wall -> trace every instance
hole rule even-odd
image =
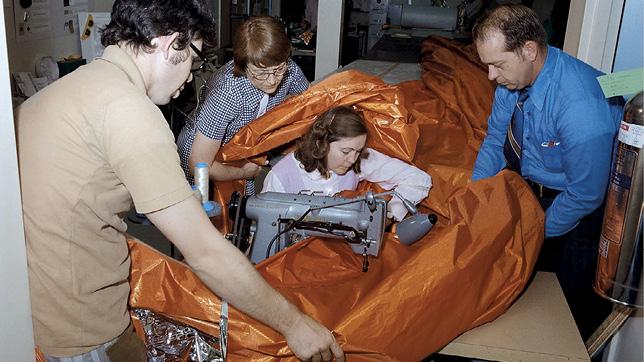
[[[79,36],[77,33],[63,36],[60,36],[37,40],[31,40],[20,42],[16,40],[14,8],[13,2],[5,0],[5,5],[10,5],[10,9],[5,8],[5,27],[7,35],[7,43],[9,55],[10,72],[23,71],[29,71],[34,72],[36,60],[42,56],[46,55],[50,55],[57,59],[74,54],[81,54]],[[88,0],[90,11],[111,11],[113,0]]]
[[[2,250],[0,254],[0,327],[0,361],[33,361],[34,345],[27,274],[27,266],[18,173],[15,137],[9,79],[9,71],[5,31],[0,27],[0,115],[0,183],[0,190],[2,190],[2,200],[0,204],[0,226]],[[11,9],[5,5],[0,11],[2,15]]]
[[[315,80],[319,80],[336,70],[340,64],[340,59],[341,39],[343,19],[344,0],[326,0],[318,3],[318,26],[316,52],[315,75]]]
[[[644,0],[626,0],[624,7],[623,18],[620,29],[616,54],[613,67],[613,71],[619,71],[643,67],[644,59],[644,45],[643,36],[644,30],[642,26],[644,22]]]
[[[569,16],[564,44],[564,51],[606,73],[611,72],[614,58],[624,0],[572,0],[570,5]]]
[[[44,39],[20,42],[16,41],[15,27],[14,0],[3,0],[5,7],[5,13],[4,15],[9,55],[10,72],[25,71],[35,72],[35,62],[41,57],[45,55],[50,55],[57,59],[71,55],[81,53],[80,47],[79,36],[77,33],[64,36],[60,36]],[[114,0],[88,0],[88,3],[90,11],[103,12],[110,12],[113,4]],[[217,15],[221,13],[228,13],[229,4],[230,0],[222,1],[220,6],[220,0],[208,0],[214,11],[213,15]],[[223,37],[221,41],[224,45],[230,40],[229,28],[229,19],[223,19],[218,36]],[[279,1],[275,1],[273,7],[277,11],[279,11]]]

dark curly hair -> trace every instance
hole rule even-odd
[[[233,74],[236,76],[241,76],[245,74],[248,63],[258,66],[271,67],[279,65],[283,63],[289,58],[292,49],[290,40],[288,37],[282,24],[275,18],[267,16],[260,16],[251,18],[243,23],[237,30],[234,36],[233,43],[233,53],[234,65]]]
[[[503,5],[495,8],[489,13],[485,15],[476,22],[473,29],[473,39],[475,42],[485,40],[491,34],[496,31],[500,32],[505,38],[505,45],[506,51],[510,51],[520,54],[520,50],[527,41],[533,41],[537,43],[541,49],[547,48],[547,35],[535,12],[531,9],[522,5]]]
[[[344,106],[336,106],[319,115],[310,128],[298,144],[295,153],[295,158],[301,162],[307,172],[319,171],[321,175],[329,177],[326,159],[330,149],[329,144],[343,138],[350,138],[368,134],[368,132],[362,117],[357,111],[350,107]],[[364,148],[352,168],[356,173],[360,173],[360,161],[369,155]]]
[[[207,46],[215,46],[215,23],[205,0],[116,0],[113,6],[110,21],[102,30],[101,39],[103,46],[116,45],[123,42],[136,51],[142,50],[149,53],[153,48],[151,40],[156,37],[170,35],[175,32],[180,33],[174,46],[178,50],[185,50],[196,37],[202,39]]]

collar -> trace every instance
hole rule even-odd
[[[329,171],[330,177],[328,178],[325,177],[316,169],[311,172],[307,172],[304,167],[304,166],[300,161],[296,159],[293,151],[292,153],[290,153],[291,156],[298,166],[298,167],[303,175],[313,181],[327,180],[331,180],[332,178],[336,176],[336,175],[333,171]]]
[[[552,80],[552,75],[554,71],[554,67],[559,56],[559,50],[553,47],[549,46],[547,48],[547,54],[545,62],[534,83],[528,91],[529,101],[540,111],[541,111],[545,102],[546,94]]]
[[[133,85],[144,93],[147,93],[146,87],[142,75],[140,71],[129,54],[116,45],[109,45],[104,51],[100,59],[104,60],[114,65],[120,69],[126,74]]]
[[[242,85],[240,90],[243,92],[246,104],[251,105],[257,105],[266,93],[255,87],[250,80],[246,75],[241,75],[243,76],[238,77],[238,83]],[[269,95],[269,99],[271,98]]]

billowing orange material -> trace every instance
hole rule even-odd
[[[266,280],[302,310],[333,330],[350,361],[416,361],[438,350],[461,333],[495,318],[504,312],[524,288],[531,274],[543,237],[543,213],[531,191],[517,174],[507,171],[487,180],[471,183],[469,179],[478,148],[485,133],[486,118],[490,111],[493,89],[473,50],[441,39],[428,39],[423,46],[423,80],[387,85],[377,78],[353,71],[336,74],[317,84],[304,94],[292,98],[243,129],[221,151],[221,160],[228,162],[259,158],[267,151],[295,140],[303,134],[315,116],[333,105],[352,105],[362,111],[369,125],[369,146],[415,164],[431,174],[434,186],[420,208],[424,212],[431,211],[439,215],[439,222],[426,237],[411,246],[400,244],[393,234],[387,234],[379,257],[370,259],[369,272],[362,272],[362,258],[352,252],[348,245],[338,240],[309,239],[279,253],[256,266]],[[130,306],[149,308],[214,335],[218,334],[220,302],[185,265],[163,256],[141,243],[131,242],[132,268]],[[268,327],[232,308],[229,321],[229,361],[294,359],[282,336]],[[217,183],[216,199],[225,205],[233,188],[241,189],[241,184]]]

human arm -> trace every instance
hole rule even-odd
[[[260,167],[249,162],[242,167],[237,167],[225,165],[215,160],[217,154],[227,133],[231,132],[230,127],[231,123],[240,118],[242,107],[239,92],[235,92],[235,83],[226,72],[212,76],[217,78],[213,79],[213,89],[207,95],[202,106],[196,116],[196,130],[188,161],[189,170],[193,171],[197,162],[206,162],[210,167],[210,178],[216,181],[225,181],[250,178],[254,177],[260,172]]]
[[[556,136],[559,144],[552,147],[540,147],[541,155],[546,173],[563,173],[564,177],[565,188],[554,200],[550,207],[546,211],[545,236],[550,237],[563,234],[575,227],[580,219],[589,214],[602,204],[607,187],[611,163],[616,122],[612,123],[613,117],[602,104],[603,100],[584,101],[576,101],[568,100],[557,115],[556,124]]]
[[[505,167],[506,164],[503,152],[503,148],[510,120],[512,116],[513,107],[508,90],[504,87],[498,86],[495,92],[493,107],[492,112],[488,120],[488,124],[487,134],[479,150],[475,163],[471,179],[474,181],[494,176]]]
[[[427,196],[432,184],[430,176],[425,172],[412,165],[395,158],[390,157],[372,149],[368,149],[368,158],[361,160],[361,170],[359,177],[368,181],[376,183],[387,190],[396,190],[400,195],[414,204],[417,204]],[[391,211],[395,219],[399,221],[403,219],[408,212],[400,199],[394,196],[388,204]]]
[[[229,242],[216,230],[203,211],[196,198],[190,197],[165,209],[145,214],[181,252],[187,262],[199,277],[211,290],[243,312],[273,328],[284,336],[289,346],[298,358],[306,360],[320,353],[328,356],[332,354],[339,362],[344,360],[343,353],[333,336],[326,328],[302,313],[269,285],[253,267],[244,255]]]
[[[202,134],[198,130],[193,141],[191,152],[188,161],[190,170],[194,170],[195,165],[199,162],[205,162],[210,165],[210,178],[216,181],[224,181],[254,178],[260,172],[261,167],[253,163],[249,162],[240,167],[225,165],[215,160],[215,157],[221,146],[221,140],[217,140],[211,139]]]

